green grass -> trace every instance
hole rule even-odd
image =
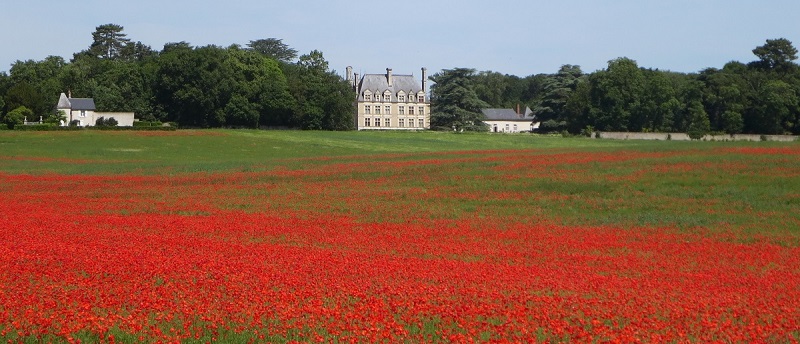
[[[560,150],[567,149],[608,149],[637,146],[630,141],[591,140],[578,138],[570,139],[525,135],[460,134],[431,132],[339,132],[228,130],[182,130],[175,132],[113,132],[91,131],[65,132],[28,132],[0,131],[0,172],[36,174],[50,172],[73,174],[98,173],[153,173],[260,169],[291,165],[297,158],[330,158],[352,156],[364,156],[393,153],[400,154],[467,150],[532,149]]]
[[[189,172],[324,170],[352,162],[364,164],[364,168],[343,169],[341,173],[296,177],[267,174],[241,181],[253,188],[235,188],[219,191],[212,183],[228,182],[208,180],[209,192],[225,192],[227,204],[216,204],[221,208],[257,212],[267,204],[275,209],[321,211],[351,215],[370,221],[403,221],[409,208],[430,218],[459,219],[474,213],[511,218],[535,218],[566,225],[667,226],[689,229],[701,227],[722,230],[734,227],[754,233],[800,233],[800,214],[795,210],[800,202],[800,159],[795,155],[766,155],[729,153],[724,148],[800,148],[799,142],[701,142],[606,140],[529,135],[501,135],[484,133],[260,131],[252,130],[183,130],[152,133],[86,131],[70,132],[26,132],[0,131],[0,172],[15,174],[146,174],[173,175]],[[626,154],[652,154],[619,161],[560,162],[568,157],[615,156]],[[531,163],[515,170],[497,171],[510,161],[486,160],[494,155],[515,156]],[[380,170],[384,162],[446,160],[445,165],[433,164]],[[379,214],[353,207],[347,200],[367,198],[385,206]],[[295,185],[317,188],[317,196],[301,195]],[[352,181],[367,181],[371,187],[357,191],[349,190]],[[551,160],[540,168],[538,159]],[[167,193],[180,196],[181,188]],[[278,202],[288,196],[294,201]],[[487,150],[503,150],[486,155]],[[322,210],[319,197],[325,197]],[[502,177],[521,176],[511,180]]]

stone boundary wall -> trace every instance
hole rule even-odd
[[[594,138],[625,140],[667,140],[686,141],[691,140],[687,133],[649,133],[627,132],[594,132],[592,136]],[[742,134],[726,135],[706,135],[701,139],[705,141],[779,141],[783,142],[800,141],[800,137],[791,135],[770,135]]]

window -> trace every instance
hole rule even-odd
[[[409,118],[408,124],[409,122],[409,127],[412,127],[412,129],[415,125],[414,119],[413,118]]]
[[[372,95],[370,94],[364,94],[364,100],[367,101],[371,101],[372,99]]]
[[[80,117],[85,117],[86,115],[86,110],[81,110],[80,113]]]
[[[509,124],[505,124],[505,132],[509,132]]]
[[[418,98],[418,102],[424,102],[425,100],[425,96],[423,95],[419,95]]]
[[[409,115],[414,115],[414,108],[413,106],[409,106],[408,111],[409,109]]]
[[[402,118],[400,118],[399,121],[399,127],[404,127],[405,123],[404,119]]]
[[[388,115],[389,114],[391,114],[391,106],[387,105],[385,107],[385,111],[384,113]]]
[[[401,102],[405,102],[406,100],[405,95],[398,95],[398,101]]]
[[[375,125],[373,126],[380,127],[380,118],[375,118],[374,124]]]
[[[363,113],[367,114],[371,114],[371,107],[370,105],[366,105],[365,108],[365,112]]]
[[[371,119],[369,118],[365,118],[365,127],[369,127],[371,124]]]
[[[425,126],[424,118],[419,118],[418,123],[419,121],[419,127],[424,128]]]
[[[401,104],[398,108],[398,113],[401,115],[405,114],[404,113],[405,107],[402,105]]]
[[[379,105],[376,105],[375,108],[375,113],[376,115],[380,115],[381,113],[381,109]]]
[[[390,125],[390,118],[385,118],[385,119],[384,123],[386,127],[389,127]]]
[[[421,106],[417,109],[419,110],[418,114],[420,115],[424,115],[424,106]]]
[[[517,132],[517,124],[513,124],[513,132]]]
[[[390,99],[391,95],[389,94],[384,94],[383,100],[386,101],[390,101]]]

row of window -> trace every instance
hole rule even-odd
[[[423,95],[413,96],[415,95],[408,95],[408,102],[412,102],[415,100],[418,102],[425,102],[425,96]],[[406,102],[406,95],[397,95],[398,102]],[[383,101],[387,102],[391,100],[391,94],[383,94]],[[364,94],[364,101],[372,101],[372,94]],[[381,97],[378,93],[375,96],[375,101],[381,101]]]
[[[365,105],[364,112],[366,115],[372,114],[373,107],[370,105]],[[384,112],[382,113],[387,115],[391,114],[391,106],[387,105],[383,107]],[[398,106],[398,114],[403,115],[405,114],[406,107],[401,105],[402,106]],[[374,114],[378,115],[381,114],[381,106],[377,105],[374,108]],[[408,115],[415,115],[415,108],[412,106],[408,106]],[[424,115],[425,111],[425,107],[419,105],[417,114]]]
[[[518,131],[518,127],[517,124],[513,124],[513,131],[510,130],[510,125],[507,123],[506,122],[504,132],[516,132]],[[494,132],[498,132],[499,130],[498,125],[496,124],[494,124],[492,129]]]
[[[425,127],[425,122],[424,118],[420,118],[415,122],[413,118],[409,118],[407,121],[401,117],[398,121],[398,127],[404,128],[402,127],[415,128],[415,123],[418,124],[418,127],[423,128]],[[374,118],[374,122],[371,118],[364,118],[365,127],[370,127],[374,123],[374,127],[381,127],[381,118]],[[391,123],[390,118],[384,118],[383,123],[383,127],[391,127]]]

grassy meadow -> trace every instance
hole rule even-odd
[[[0,339],[15,342],[356,342],[797,342],[800,334],[800,264],[800,143],[624,141],[539,136],[421,132],[330,132],[230,130],[181,130],[172,132],[119,132],[105,131],[27,132],[0,131],[0,274]]]
[[[418,167],[417,176],[397,190],[381,186],[386,192],[400,191],[411,186],[430,189],[444,188],[478,196],[436,200],[432,216],[457,218],[463,214],[487,212],[507,216],[535,217],[567,224],[596,224],[728,228],[732,226],[754,232],[800,233],[800,216],[795,210],[800,204],[800,143],[752,142],[703,142],[601,140],[524,135],[463,134],[427,132],[335,132],[224,130],[185,130],[176,132],[0,132],[0,171],[8,174],[177,175],[184,173],[249,172],[322,169],[349,163],[364,164],[357,170],[329,176],[322,180],[369,180],[403,171],[372,171],[390,162],[444,160],[453,168],[443,169],[436,164]],[[479,195],[489,190],[514,194],[513,199],[484,199]],[[303,201],[286,207],[304,208]],[[768,154],[776,150],[785,154]]]

